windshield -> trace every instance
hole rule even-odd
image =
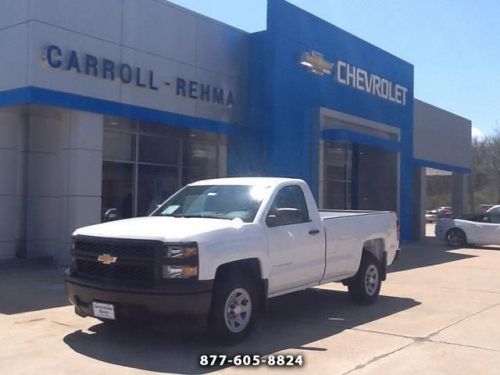
[[[152,215],[155,216],[162,216],[183,217],[190,218],[195,217],[225,219],[231,220],[237,218],[241,219],[244,223],[253,221],[268,188],[263,188],[252,186],[228,185],[205,185],[203,186],[188,186],[181,190],[162,204]]]

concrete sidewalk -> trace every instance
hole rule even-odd
[[[185,324],[156,322],[151,327],[109,327],[92,318],[80,319],[66,303],[62,281],[62,270],[48,266],[1,268],[0,273],[0,372],[11,374],[135,374],[148,372],[197,374],[220,370],[226,373],[256,371],[264,372],[287,371],[269,367],[210,369],[198,367],[199,354],[224,353],[229,355],[258,353],[265,355],[275,353],[302,354],[306,364],[296,372],[339,374],[499,374],[500,363],[500,248],[494,247],[451,249],[433,239],[428,239],[422,243],[406,245],[400,262],[393,267],[377,304],[365,307],[354,306],[341,285],[335,284],[273,299],[267,316],[261,319],[252,335],[244,343],[230,347],[215,346],[204,337],[197,327]]]

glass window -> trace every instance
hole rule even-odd
[[[306,202],[302,189],[296,185],[291,185],[283,188],[278,192],[270,208],[266,221],[269,226],[277,226],[295,224],[308,222],[310,221]]]
[[[352,169],[352,144],[340,141],[325,142],[324,171],[324,193],[323,206],[330,209],[347,209],[351,208]]]
[[[215,134],[203,132],[196,132],[190,131],[185,134],[183,144],[183,184],[187,184],[194,181],[216,177],[218,173],[218,148],[220,144],[219,137]]]
[[[216,170],[217,166],[218,152],[218,140],[216,135],[198,132],[196,133],[191,132],[184,138],[183,155],[184,165],[192,167],[207,168],[205,169]]]
[[[494,212],[496,213],[491,213],[487,216],[489,216],[489,221],[492,223],[500,223],[500,213]]]
[[[148,165],[139,165],[138,184],[138,197],[137,216],[144,216],[149,214],[176,191],[178,188],[177,168]]]
[[[183,168],[182,177],[182,184],[183,186],[196,181],[213,178],[217,177],[217,169],[191,168]]]
[[[346,179],[346,170],[345,165],[339,166],[331,165],[327,165],[326,168],[326,174],[328,177],[328,179],[339,180],[341,180],[345,181]]]
[[[104,120],[103,153],[103,196],[102,205],[103,213],[108,212],[105,220],[149,214],[155,207],[184,185],[197,180],[215,178],[219,172],[219,149],[226,146],[226,136],[206,132],[187,130],[170,126],[142,123],[120,118],[107,116]],[[221,152],[223,158],[226,152]]]
[[[135,122],[131,120],[117,117],[105,116],[104,119],[104,129],[107,130],[123,132],[135,132],[136,130],[136,122]]]
[[[126,133],[115,132],[109,131],[104,131],[104,141],[103,158],[109,160],[127,161],[131,161],[135,160],[135,135]]]
[[[346,144],[345,164],[346,172],[346,180],[351,181],[352,179],[352,173],[353,155],[352,144]]]
[[[238,218],[245,222],[252,222],[265,195],[262,190],[253,186],[225,185],[206,185],[202,186],[188,186],[183,189],[164,203],[154,215],[159,216],[190,217],[189,218],[199,217],[222,219],[233,219]]]
[[[327,208],[342,209],[346,208],[347,195],[346,197],[346,183],[343,181],[326,181],[325,201],[325,205]]]
[[[387,210],[394,211],[397,209],[398,183],[398,160],[397,153],[376,148],[371,146],[363,145],[358,145],[356,159],[357,163],[356,190],[357,195],[356,200],[356,209],[369,210]]]
[[[217,142],[219,137],[218,135],[214,133],[205,132],[199,131],[189,130],[184,133],[184,139],[187,139],[192,141],[195,140],[201,142],[207,142],[212,143],[212,144]]]
[[[352,182],[348,181],[345,185],[346,198],[345,205],[345,209],[351,209],[352,207]]]
[[[133,216],[133,178],[134,166],[131,164],[104,161],[103,165],[102,188],[102,220],[107,221],[113,219],[128,218]]]
[[[179,139],[167,137],[161,137],[146,135],[140,135],[139,152],[139,162],[156,163],[176,166],[179,158]]]
[[[140,132],[143,134],[147,134],[166,137],[179,138],[182,134],[182,129],[174,127],[158,124],[147,123],[141,122],[140,125]]]

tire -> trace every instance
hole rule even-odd
[[[370,253],[364,252],[361,260],[360,267],[357,273],[349,283],[348,286],[349,295],[359,304],[366,305],[374,303],[379,295],[381,287],[381,271],[380,262]]]
[[[447,232],[446,237],[447,242],[449,246],[454,247],[462,247],[466,245],[467,243],[467,239],[465,233],[460,229],[456,228],[452,228]]]
[[[239,341],[246,337],[250,332],[256,320],[257,306],[257,291],[251,278],[243,275],[238,276],[234,274],[229,274],[222,277],[216,282],[208,324],[208,331],[211,337],[224,343],[231,343]]]

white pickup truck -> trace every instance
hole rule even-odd
[[[395,213],[371,211],[319,211],[309,188],[303,180],[284,178],[226,178],[194,182],[188,185],[169,198],[149,216],[115,221],[81,228],[74,232],[71,253],[71,265],[66,274],[66,291],[79,316],[93,316],[105,321],[152,314],[186,314],[207,317],[207,329],[224,340],[240,339],[250,331],[258,311],[265,310],[269,298],[335,281],[344,283],[355,300],[363,305],[374,302],[386,277],[386,267],[394,262],[399,252],[399,230]]]

